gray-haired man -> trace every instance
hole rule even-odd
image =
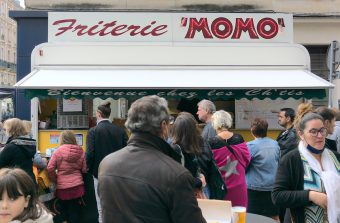
[[[216,110],[214,103],[208,100],[204,99],[205,100],[202,100],[197,104],[198,108],[197,114],[199,119],[206,124],[202,132],[202,136],[208,143],[209,139],[210,139],[216,136],[216,132],[211,123],[211,118],[213,114]]]
[[[153,223],[159,222],[166,223],[185,223],[189,222],[202,223],[206,222],[197,203],[194,193],[194,178],[186,169],[174,159],[178,159],[178,155],[165,140],[167,139],[169,132],[169,117],[167,104],[166,100],[157,96],[146,96],[134,102],[128,112],[128,116],[125,126],[130,130],[132,134],[126,147],[105,157],[101,163],[99,169],[98,189],[102,207],[103,222],[127,223],[128,222],[140,223],[144,222]]]

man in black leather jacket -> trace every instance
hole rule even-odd
[[[280,147],[280,160],[284,156],[289,152],[293,150],[298,148],[298,146],[299,140],[295,129],[293,123],[294,123],[295,115],[295,111],[291,108],[282,108],[280,111],[278,118],[278,124],[283,127],[285,128],[285,130],[281,132],[277,138],[277,141]],[[288,210],[286,214],[286,209],[284,208],[280,208],[279,213],[280,222],[287,222],[291,219],[288,213]]]
[[[282,108],[280,111],[278,118],[278,124],[285,128],[285,130],[281,132],[277,138],[277,141],[280,147],[281,158],[286,154],[291,151],[297,148],[298,146],[298,142],[299,142],[296,131],[293,124],[295,116],[295,112],[293,109],[289,108]]]
[[[103,222],[128,223],[140,223],[144,222],[153,223],[185,223],[189,222],[202,223],[206,222],[197,203],[194,193],[194,179],[190,173],[174,159],[178,159],[178,155],[165,140],[168,137],[169,119],[167,103],[164,99],[157,96],[146,96],[134,102],[128,112],[128,118],[125,124],[132,134],[126,147],[105,157],[101,163],[99,169],[98,189],[102,207]]]

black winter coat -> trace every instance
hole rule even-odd
[[[184,149],[182,145],[176,144],[171,144],[172,149],[177,152],[179,157],[175,157],[176,162],[177,160],[183,167],[182,158],[184,162],[184,167],[191,173],[195,180],[194,185],[194,187],[199,189],[202,188],[202,182],[199,177],[201,176],[199,176],[201,172],[200,166],[198,160],[198,156],[192,153],[187,153]]]
[[[98,178],[98,169],[99,165],[103,158],[109,154],[118,150],[126,146],[128,137],[123,129],[113,124],[109,120],[104,120],[99,122],[97,126],[90,129],[87,136],[87,140],[86,147],[87,145],[86,154],[86,163],[88,170],[94,177]]]
[[[303,165],[300,154],[298,149],[292,151],[287,154],[280,160],[275,182],[274,187],[272,193],[272,199],[274,204],[278,206],[286,208],[290,208],[291,214],[293,219],[295,223],[305,223],[304,214],[304,208],[312,203],[309,200],[309,191],[303,189],[304,187],[304,170]],[[340,162],[340,155],[334,151],[334,153]]]
[[[0,168],[9,167],[17,167],[23,169],[32,179],[36,185],[36,180],[33,171],[33,158],[36,152],[36,140],[29,138],[24,137],[9,138],[4,148],[0,154]]]
[[[197,203],[194,193],[194,179],[190,172],[175,160],[179,156],[165,141],[158,137],[147,133],[133,133],[126,147],[105,157],[101,163],[99,168],[98,181],[98,193],[101,200],[103,218],[103,222],[128,223],[187,223],[189,222],[202,223],[206,222]]]

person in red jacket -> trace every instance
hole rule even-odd
[[[61,211],[68,223],[75,223],[79,222],[79,214],[81,209],[82,199],[83,194],[84,196],[85,190],[84,183],[82,174],[86,172],[85,154],[82,148],[77,144],[75,136],[72,131],[66,130],[61,133],[60,140],[60,147],[53,154],[47,168],[49,176],[52,182],[56,182],[56,196],[61,202]]]

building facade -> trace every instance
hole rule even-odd
[[[20,5],[20,1],[10,0],[0,0],[0,86],[4,87],[13,86],[16,81],[16,61],[17,53],[16,55],[17,45],[17,27],[15,21],[9,17],[9,10],[19,10],[24,9]]]
[[[329,44],[334,40],[340,41],[340,29],[337,28],[340,24],[340,0],[323,1],[322,4],[318,1],[312,0],[282,0],[278,1],[260,0],[251,1],[247,0],[232,1],[216,0],[209,1],[199,0],[164,0],[160,1],[148,0],[144,1],[128,0],[117,0],[113,1],[105,0],[101,1],[95,0],[51,0],[47,1],[39,0],[25,0],[26,10],[21,12],[13,11],[11,17],[17,21],[18,27],[18,41],[22,43],[18,48],[17,57],[18,62],[17,81],[21,80],[25,76],[31,72],[31,55],[33,48],[37,45],[48,41],[47,30],[47,11],[54,11],[140,11],[145,12],[150,11],[169,12],[167,11],[186,12],[217,12],[221,13],[240,12],[253,12],[262,13],[275,12],[292,13],[294,16],[294,38],[293,42],[302,44],[309,50],[311,58],[311,64],[312,72],[328,80],[328,69],[326,65],[326,55]],[[332,107],[339,107],[340,89],[340,82],[338,78],[337,80],[332,81],[335,85],[332,95]],[[16,106],[30,107],[30,100],[25,98],[23,89],[16,92]],[[28,110],[20,109],[16,109],[16,116],[26,119],[30,119],[30,115]],[[313,100],[313,103],[320,105],[327,105],[328,101],[328,96],[322,100]]]

